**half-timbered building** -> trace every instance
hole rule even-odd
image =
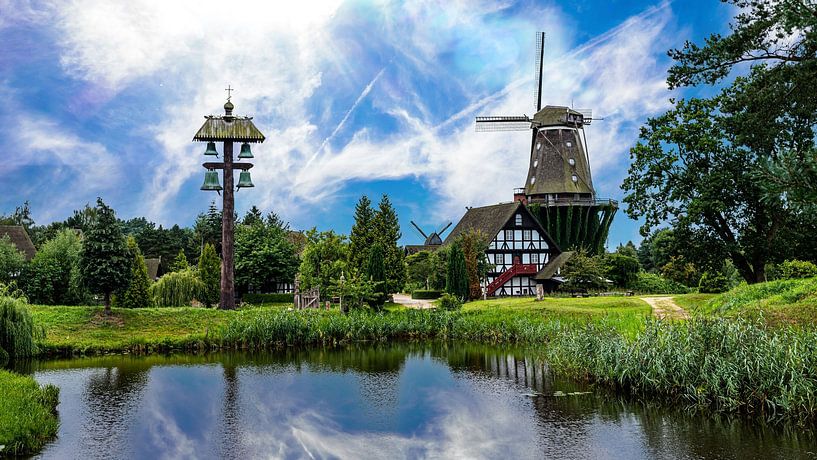
[[[562,253],[556,244],[521,201],[481,207],[469,208],[466,213],[446,239],[445,244],[449,244],[466,232],[473,231],[481,233],[488,242],[485,252],[490,267],[485,280],[486,296],[527,296],[536,294],[536,284],[543,284],[543,290],[551,291],[560,280],[554,278],[566,257],[559,257]]]

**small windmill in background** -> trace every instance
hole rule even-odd
[[[413,254],[424,250],[433,251],[437,249],[442,245],[443,241],[442,235],[445,233],[452,224],[452,222],[450,222],[441,229],[427,234],[413,221],[409,221],[416,230],[424,239],[424,243],[421,245],[406,245],[405,250],[407,255]]]

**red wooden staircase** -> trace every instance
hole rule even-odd
[[[516,259],[511,267],[507,270],[503,272],[488,285],[486,295],[490,297],[493,296],[497,289],[498,289],[509,280],[515,276],[526,274],[536,274],[538,270],[537,268],[537,264],[524,264],[518,263],[518,259]]]

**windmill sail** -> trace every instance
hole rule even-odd
[[[530,129],[531,119],[525,115],[521,116],[486,116],[476,117],[476,131],[479,132],[504,131],[517,131]]]
[[[535,77],[536,85],[534,95],[534,103],[535,111],[537,112],[542,109],[541,91],[543,80],[544,44],[545,36],[545,32],[538,32],[536,40]]]

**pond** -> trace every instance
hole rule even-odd
[[[60,435],[38,455],[43,458],[580,458],[694,458],[816,458],[817,444],[813,430],[775,426],[645,404],[553,375],[530,351],[463,344],[426,343],[320,349],[284,350],[253,354],[221,354],[154,356],[118,356],[32,362],[18,366],[18,371],[33,373],[39,382],[60,386]]]

